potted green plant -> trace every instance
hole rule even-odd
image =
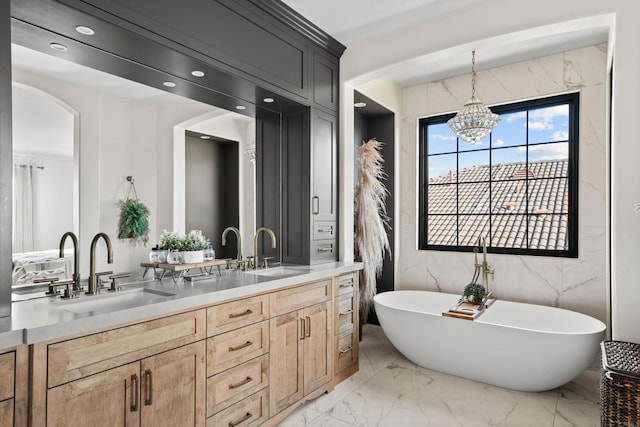
[[[200,263],[204,261],[204,250],[210,241],[204,236],[200,230],[193,230],[181,238],[179,250],[183,251],[183,258],[185,263]]]
[[[128,198],[119,202],[120,213],[118,225],[118,237],[121,239],[130,239],[131,244],[134,246],[139,243],[146,245],[149,239],[149,218],[150,212],[144,203],[137,199]]]

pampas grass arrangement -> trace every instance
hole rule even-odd
[[[385,202],[388,192],[383,183],[385,176],[382,166],[384,160],[379,150],[383,142],[371,139],[359,147],[358,152],[359,175],[355,193],[355,239],[356,259],[364,263],[364,267],[361,274],[360,289],[360,308],[361,324],[365,323],[376,292],[376,282],[382,271],[385,251],[390,249],[386,228],[388,227],[388,219],[386,211]]]

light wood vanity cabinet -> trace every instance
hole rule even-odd
[[[103,425],[107,419],[110,425],[127,426],[240,426],[275,425],[300,404],[325,392],[357,370],[357,273],[296,285],[285,289],[160,318],[96,332],[32,345],[31,350],[32,389],[31,426],[84,426]],[[0,354],[0,427],[9,426],[13,408],[4,377],[13,375],[14,357],[12,352]]]
[[[269,325],[269,295],[260,295],[207,308],[207,426],[253,426],[261,424],[269,418],[268,403],[270,334]]]
[[[335,337],[334,342],[334,384],[337,384],[358,371],[359,367],[358,359],[359,347],[359,301],[358,272],[335,277],[333,285],[334,287],[334,305],[335,309],[334,322]]]
[[[20,346],[0,351],[0,427],[5,427],[22,426],[27,424],[27,404],[28,382],[28,354],[26,346]]]
[[[103,425],[106,419],[113,425],[134,426],[169,426],[182,425],[205,426],[205,381],[206,377],[205,310],[198,310],[113,329],[67,340],[32,345],[33,360],[32,426],[80,426]]]
[[[332,337],[331,280],[324,280],[277,292],[271,294],[271,308],[277,316],[272,317],[270,326],[271,330],[270,413],[272,417],[330,382],[332,378],[331,337]]]

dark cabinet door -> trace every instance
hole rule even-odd
[[[312,116],[311,163],[312,168],[311,175],[311,212],[313,221],[335,221],[337,217],[337,120],[335,116],[314,109]]]

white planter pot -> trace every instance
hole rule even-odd
[[[184,251],[183,254],[184,263],[190,263],[188,264],[197,263],[202,263],[204,260],[204,253],[203,249],[198,251]]]
[[[166,259],[167,264],[180,264],[184,262],[183,257],[183,252],[172,250],[173,251],[168,251]]]

